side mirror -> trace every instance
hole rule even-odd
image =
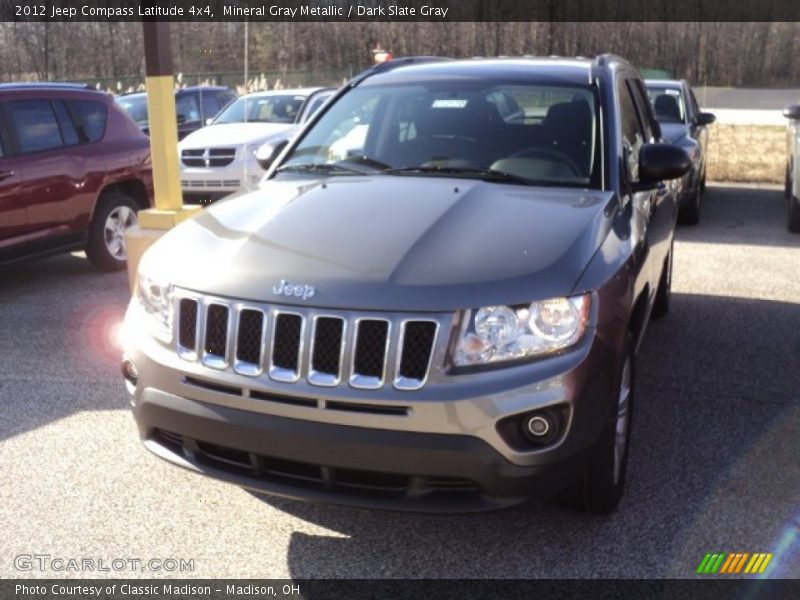
[[[784,108],[783,112],[783,116],[789,119],[794,120],[800,120],[800,105],[791,105]]]
[[[699,112],[696,118],[697,125],[704,126],[711,125],[716,121],[716,117],[713,113],[705,112]]]
[[[677,179],[688,173],[691,168],[691,160],[687,152],[679,146],[670,144],[644,144],[641,149],[639,155],[639,181],[635,185],[635,191],[641,191],[654,188],[661,182],[665,180]]]
[[[262,145],[255,151],[255,156],[258,163],[265,171],[269,169],[271,165],[288,143],[288,140],[281,140],[277,142],[269,142]]]

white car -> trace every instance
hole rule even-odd
[[[210,124],[190,134],[178,144],[181,173],[181,186],[185,203],[205,205],[235,192],[255,189],[264,174],[255,157],[256,150],[266,143],[275,143],[289,139],[297,132],[301,124],[310,118],[335,91],[327,88],[304,88],[253,93],[242,96],[232,102],[218,114]]]

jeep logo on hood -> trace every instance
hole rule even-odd
[[[303,300],[307,300],[315,296],[316,292],[315,287],[307,285],[293,284],[282,279],[278,285],[273,286],[272,290],[274,294],[279,295],[302,298]]]

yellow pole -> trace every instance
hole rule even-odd
[[[140,211],[138,215],[138,226],[131,227],[126,233],[128,272],[130,288],[134,289],[138,264],[145,250],[168,230],[198,210],[198,206],[184,207],[180,185],[180,170],[177,151],[178,140],[172,60],[169,32],[169,22],[145,21],[143,25],[148,113],[151,158],[154,188],[154,208]]]

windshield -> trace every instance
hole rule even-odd
[[[117,104],[138,124],[146,124],[148,120],[148,116],[146,96],[135,96],[131,97],[124,96],[116,98]]]
[[[661,122],[683,123],[685,119],[685,107],[683,98],[680,89],[674,88],[656,87],[648,87],[648,94],[650,101],[653,106],[657,120]]]
[[[269,95],[261,95],[241,97],[230,104],[217,116],[213,123],[217,124],[251,122],[284,123],[289,125],[294,122],[307,96],[291,94],[271,94]]]
[[[594,88],[590,86],[528,84],[466,79],[387,85],[366,85],[355,88],[339,99],[304,137],[283,163],[279,171],[321,171],[326,164],[328,172],[346,174],[348,170],[329,166],[371,166],[371,172],[402,173],[472,177],[506,175],[537,184],[591,186],[599,180],[597,102]]]

